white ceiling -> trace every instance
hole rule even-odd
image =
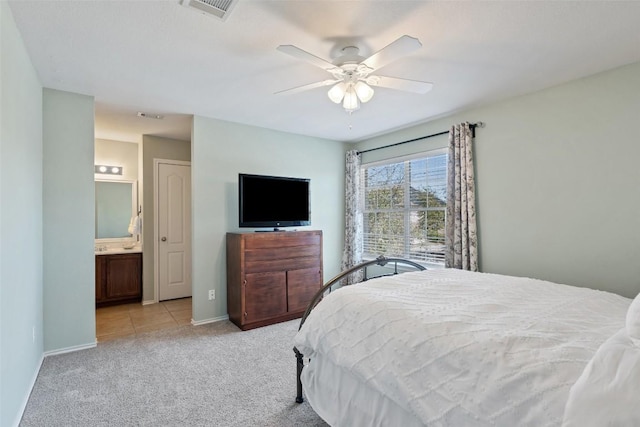
[[[100,138],[131,140],[145,133],[182,139],[190,139],[190,114],[198,115],[284,131],[342,141],[354,141],[429,120],[455,111],[538,90],[640,60],[640,1],[493,1],[297,1],[239,0],[225,22],[180,5],[180,0],[108,0],[50,1],[11,0],[11,10],[44,87],[96,96],[96,136]],[[418,38],[424,47],[382,68],[380,74],[435,83],[432,91],[422,95],[377,88],[374,98],[351,116],[327,98],[325,87],[291,95],[273,95],[277,91],[329,78],[329,73],[275,50],[279,44],[293,44],[330,62],[343,46],[356,45],[365,58],[404,34]],[[164,120],[143,119],[134,115],[138,111],[164,115]]]

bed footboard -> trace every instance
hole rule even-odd
[[[298,331],[300,329],[313,309],[322,299],[327,294],[331,292],[333,286],[337,284],[347,277],[361,270],[364,272],[363,282],[379,276],[367,277],[367,268],[374,265],[381,266],[385,266],[388,264],[393,264],[394,268],[392,273],[381,275],[390,275],[401,274],[398,270],[398,266],[410,267],[419,270],[427,270],[424,266],[415,262],[401,258],[388,258],[380,256],[374,260],[367,261],[359,264],[342,272],[330,280],[320,288],[311,301],[301,319]],[[295,346],[293,349],[296,358],[297,388],[296,403],[303,403],[301,376],[302,370],[304,366],[304,356]]]

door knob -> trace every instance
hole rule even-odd
[[[161,240],[162,242],[163,240],[163,242],[167,240],[167,238],[166,237],[162,237]]]

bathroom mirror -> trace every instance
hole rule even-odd
[[[137,215],[137,182],[133,181],[95,180],[95,238],[97,242],[122,241],[133,241],[137,240],[137,236],[132,236],[128,231],[128,227],[132,218]]]

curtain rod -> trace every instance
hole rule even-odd
[[[392,147],[412,142],[437,136],[443,135],[449,133],[449,131],[444,131],[432,134],[412,139],[392,144],[374,148],[360,151],[359,150],[358,154],[374,151],[381,149]],[[478,127],[482,128],[485,124],[482,122],[480,122],[469,124],[472,131],[472,137],[475,137],[475,128]]]

